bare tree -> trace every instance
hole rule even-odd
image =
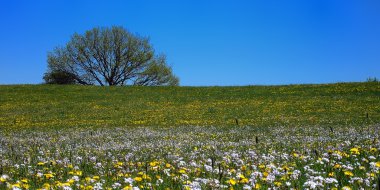
[[[166,59],[164,55],[155,55],[153,47],[149,44],[149,39],[147,38],[132,34],[120,26],[110,28],[95,28],[84,33],[84,35],[74,34],[69,42],[63,47],[56,48],[53,52],[48,53],[48,70],[44,78],[52,79],[51,75],[55,73],[67,73],[74,78],[75,82],[84,85],[93,85],[97,84],[102,86],[107,85],[179,85],[179,79],[173,73],[171,68],[166,63]]]

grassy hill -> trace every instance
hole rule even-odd
[[[204,126],[229,126],[236,125],[236,118],[239,125],[243,126],[313,126],[317,125],[330,126],[374,124],[380,122],[380,83],[341,83],[337,84],[307,85],[272,86],[218,87],[115,87],[81,86],[33,85],[10,85],[0,86],[0,127],[21,129],[25,128],[88,127],[131,126],[185,126],[189,125]]]
[[[0,189],[155,189],[159,190],[176,189],[286,189],[377,189],[380,185],[380,83],[345,83],[343,84],[275,86],[216,87],[114,87],[35,85],[0,86]]]

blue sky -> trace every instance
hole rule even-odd
[[[181,80],[181,85],[190,86],[221,85],[252,85],[310,83],[324,83],[364,81],[369,77],[380,77],[380,0],[289,0],[285,1],[269,0],[207,0],[161,0],[136,0],[84,1],[72,0],[40,1],[1,0],[0,5],[0,84],[34,84],[43,82],[42,77],[47,67],[46,58],[47,52],[65,44],[73,33],[80,33],[98,26],[122,26],[134,33],[150,37],[153,45],[157,52],[165,53],[175,73]]]

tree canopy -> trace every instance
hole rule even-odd
[[[164,54],[156,55],[154,50],[148,38],[139,36],[131,33],[122,27],[114,27],[108,28],[94,28],[86,32],[82,35],[77,33],[72,36],[70,41],[63,47],[56,47],[53,51],[48,53],[48,71],[44,74],[45,83],[70,84],[74,83],[86,85],[107,85],[111,86],[116,85],[142,85],[146,86],[159,85],[179,85],[179,79],[174,75],[171,67],[166,62],[166,58]]]

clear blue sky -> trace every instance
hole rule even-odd
[[[112,0],[108,1],[50,0],[43,1],[39,0],[1,0],[0,5],[0,84],[42,83],[42,76],[47,67],[46,58],[47,53],[57,46],[64,45],[73,33],[80,33],[98,26],[122,26],[134,33],[150,37],[156,51],[165,53],[176,74],[181,78],[181,85],[245,85],[268,84],[322,83],[365,81],[367,77],[380,77],[380,0],[289,0],[285,1],[271,0],[206,0],[149,0]]]

